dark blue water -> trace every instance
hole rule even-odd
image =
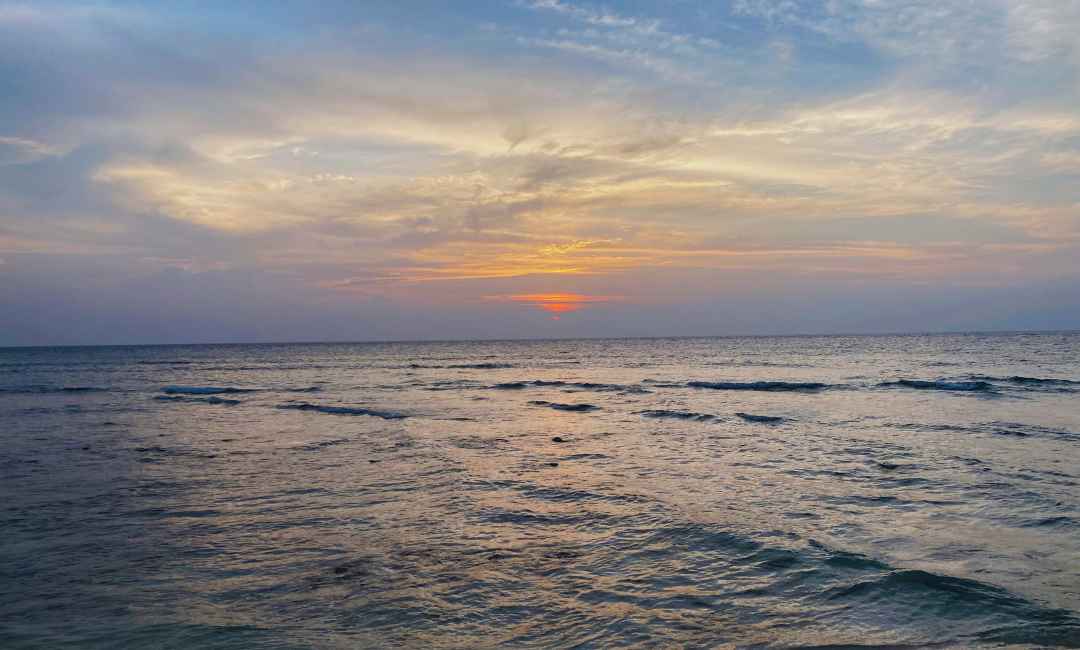
[[[988,335],[323,345],[270,345],[0,350],[0,646],[7,647],[798,647],[827,645],[1080,647],[1080,334]]]

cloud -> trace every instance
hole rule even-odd
[[[597,11],[558,0],[534,0],[524,5],[532,9],[550,11],[568,16],[591,25],[626,29],[649,34],[653,34],[659,32],[659,21],[653,20],[643,20],[639,18],[620,15],[609,11]]]
[[[23,164],[37,160],[50,155],[56,155],[56,151],[47,145],[28,139],[0,136],[0,165],[13,164]]]

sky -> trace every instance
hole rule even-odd
[[[594,3],[575,0],[295,2],[0,2],[0,345],[775,334],[1080,328],[1080,4],[1078,0],[665,0]]]

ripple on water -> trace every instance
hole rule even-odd
[[[401,624],[388,611],[398,595],[425,581],[427,625],[418,620],[404,638],[420,638],[427,627],[465,619],[499,622],[471,629],[507,645],[560,646],[580,642],[600,630],[609,630],[608,638],[628,639],[621,633],[610,635],[611,626],[632,625],[637,641],[668,639],[687,645],[716,643],[719,625],[727,644],[831,642],[833,629],[857,625],[866,644],[891,644],[902,638],[919,643],[991,643],[1001,641],[1058,644],[1080,631],[1080,622],[1070,612],[1046,608],[991,584],[918,570],[900,569],[873,558],[842,551],[780,531],[751,535],[700,524],[676,523],[635,527],[632,520],[592,538],[556,546],[527,542],[511,547],[479,548],[450,544],[410,548],[338,563],[325,569],[326,580],[348,582],[354,596],[364,593],[363,604],[382,613],[364,623],[384,632],[402,634]],[[482,515],[490,523],[535,527],[580,526],[586,515],[492,510]],[[565,623],[568,610],[576,616],[573,626]]]

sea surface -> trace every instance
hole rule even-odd
[[[1080,647],[1080,333],[1036,334],[54,348],[0,349],[0,648],[704,647]]]

